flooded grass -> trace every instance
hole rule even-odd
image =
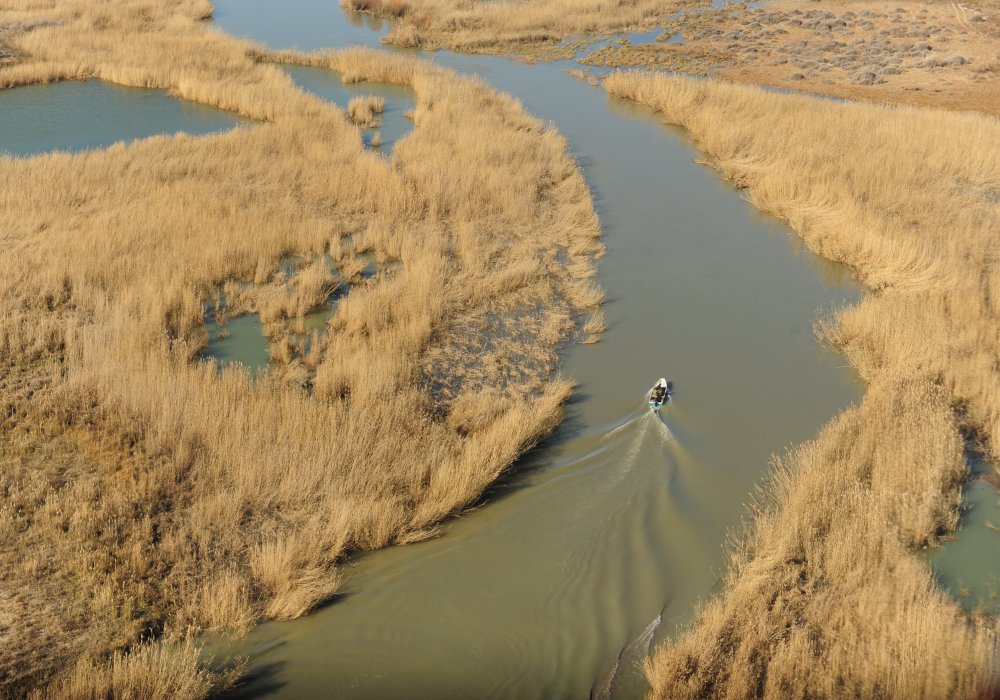
[[[456,3],[448,0],[409,0],[405,3],[394,0],[345,0],[341,3],[346,9],[368,13],[393,21],[392,29],[383,37],[382,42],[404,48],[447,49],[477,53],[502,53],[560,58],[570,58],[577,51],[574,42],[561,43],[569,37],[609,33],[620,34],[650,30],[677,14],[680,9],[710,4],[705,0],[638,0],[627,5],[611,0],[547,0],[540,2],[521,0],[503,3],[488,2],[469,4]]]
[[[350,291],[350,281],[340,274],[337,287],[303,314],[285,319],[279,324],[269,326],[263,322],[260,314],[239,312],[234,315],[227,305],[227,295],[221,291],[216,302],[207,306],[205,313],[205,328],[208,338],[206,347],[198,353],[200,358],[213,360],[219,372],[231,366],[239,365],[249,370],[254,377],[267,370],[277,361],[286,363],[310,356],[315,351],[319,353],[330,321],[336,313],[340,302]],[[363,253],[353,257],[347,264],[357,284],[372,284],[380,273],[391,274],[401,269],[401,262],[388,262],[380,267],[374,253]],[[285,279],[290,279],[311,265],[319,263],[335,273],[337,265],[330,255],[316,257],[290,256],[278,263],[278,273]],[[277,338],[286,338],[290,341],[281,345],[288,357],[274,357],[273,344]],[[245,283],[230,286],[244,294],[259,291],[259,286]]]
[[[206,328],[209,338],[207,347],[202,353],[203,357],[214,359],[219,371],[232,364],[238,364],[250,370],[255,375],[267,368],[269,361],[267,342],[259,316],[255,314],[246,314],[228,320],[221,324],[214,320],[214,314],[206,320]]]

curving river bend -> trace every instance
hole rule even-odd
[[[254,676],[238,697],[414,698],[419,697],[580,698],[609,682],[609,671],[623,647],[630,646],[609,689],[612,697],[637,697],[644,685],[635,664],[652,644],[691,619],[695,604],[712,592],[725,565],[723,541],[744,517],[753,486],[767,474],[769,455],[816,434],[818,427],[861,394],[862,386],[840,357],[816,343],[811,325],[824,310],[861,293],[846,269],[811,255],[785,225],[756,211],[710,170],[693,162],[698,154],[682,131],[661,125],[651,113],[568,76],[565,63],[530,65],[502,58],[436,52],[427,57],[514,94],[535,115],[553,122],[568,139],[594,193],[608,251],[601,263],[599,281],[608,292],[608,332],[598,345],[567,348],[562,371],[579,382],[564,423],[548,442],[519,462],[508,481],[489,492],[483,506],[448,523],[441,539],[357,557],[350,566],[342,598],[302,620],[264,624],[230,653],[249,655]],[[345,15],[335,0],[217,0],[215,20],[220,29],[279,48],[311,49],[359,44],[376,46],[386,27],[376,20]],[[675,382],[675,400],[658,420],[644,409],[643,392],[661,375]]]

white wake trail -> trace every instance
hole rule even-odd
[[[659,416],[654,414],[658,428],[657,432],[660,439],[664,444],[675,440],[675,436],[664,421]]]
[[[591,700],[609,700],[613,691],[616,678],[620,670],[639,663],[649,655],[652,639],[662,620],[662,609],[640,635],[621,649],[613,664],[601,678],[592,687],[590,695]]]
[[[602,438],[602,440],[607,440],[630,426],[637,421],[642,419],[644,415],[644,412],[636,412],[633,416],[629,418],[624,422],[608,431]]]

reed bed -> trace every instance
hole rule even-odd
[[[647,73],[614,73],[604,83],[609,93],[651,106],[670,122],[686,127],[717,169],[760,208],[786,219],[816,253],[851,265],[873,294],[824,322],[819,331],[842,350],[870,387],[862,403],[835,418],[815,439],[776,460],[776,476],[763,488],[747,531],[736,539],[723,593],[705,604],[690,629],[659,649],[646,667],[654,698],[871,697],[896,698],[991,697],[1000,692],[1000,653],[995,620],[968,619],[939,587],[913,550],[933,545],[956,527],[966,443],[1000,463],[1000,274],[997,233],[1000,227],[1000,121],[983,115],[832,102],[737,85]]]
[[[373,96],[360,96],[350,100],[348,106],[348,115],[352,122],[359,126],[365,127],[369,128],[379,126],[381,122],[381,115],[384,110],[384,98]]]
[[[232,681],[232,673],[209,674],[180,641],[204,631],[240,634],[261,620],[297,618],[336,593],[341,563],[349,554],[433,536],[440,521],[474,503],[490,483],[557,425],[571,384],[555,375],[558,347],[573,336],[602,297],[591,278],[602,249],[590,195],[562,137],[523,111],[517,100],[418,60],[359,49],[323,54],[273,53],[223,35],[204,22],[212,7],[196,0],[43,3],[9,0],[0,4],[0,24],[23,22],[31,29],[4,36],[18,60],[0,68],[0,86],[87,78],[168,90],[177,96],[234,111],[256,120],[245,127],[206,137],[161,136],[90,152],[0,160],[0,440],[0,695],[199,697]],[[304,358],[278,351],[273,369],[254,381],[247,370],[202,362],[205,314],[228,284],[234,308],[257,311],[273,326],[291,323],[344,280],[353,288]],[[323,65],[352,81],[377,80],[407,85],[416,92],[415,129],[385,157],[368,150],[344,111],[298,89],[276,63]],[[362,282],[357,261],[367,252],[396,265],[393,273]],[[289,255],[334,265],[304,264],[289,277],[279,269]],[[520,352],[518,366],[495,361],[499,346]]]
[[[340,0],[346,10],[371,13],[392,20],[395,24],[385,39],[386,43],[402,47],[442,48],[479,53],[508,53],[533,54],[554,49],[563,39],[606,33],[619,33],[652,29],[675,17],[680,10],[710,4],[705,0],[632,0],[625,2],[614,0],[512,0],[505,2],[456,2],[452,0]],[[558,55],[568,57],[573,51],[567,48]]]

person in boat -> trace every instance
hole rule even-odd
[[[668,388],[666,380],[662,378],[654,385],[651,393],[650,400],[657,404],[661,404],[666,401]]]

